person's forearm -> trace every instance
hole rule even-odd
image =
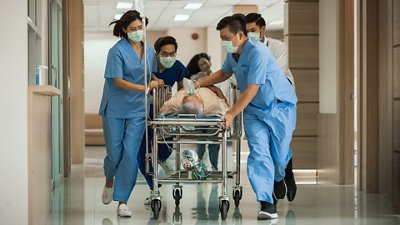
[[[127,81],[121,78],[115,78],[114,81],[115,85],[120,88],[129,90],[140,91],[145,91],[145,86],[143,85],[135,84]]]
[[[208,76],[200,81],[199,84],[201,87],[208,86],[225,81],[226,80],[231,76],[227,74],[225,74],[220,70],[216,72],[215,73]]]
[[[259,88],[259,86],[257,85],[250,85],[246,91],[244,92],[243,93],[238,100],[234,105],[228,112],[229,113],[234,117],[244,110],[244,109],[251,101],[257,93]]]

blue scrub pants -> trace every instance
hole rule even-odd
[[[210,161],[213,168],[217,170],[218,170],[218,158],[219,154],[220,146],[219,144],[208,144],[209,156]],[[197,152],[200,159],[202,159],[206,149],[206,145],[204,144],[198,144],[197,147]]]
[[[273,197],[272,197],[274,181],[279,181],[283,179],[285,175],[285,168],[292,155],[290,148],[290,144],[295,127],[296,121],[296,106],[289,103],[276,103],[268,110],[262,111],[251,106],[246,107],[244,114],[244,126],[250,152],[247,162],[247,169],[248,177],[255,193],[258,201],[265,201],[273,204]]]
[[[104,173],[108,182],[114,179],[114,187],[113,200],[116,201],[127,202],[135,185],[137,176],[138,169],[137,156],[144,131],[145,125],[144,117],[121,119],[103,117],[103,127],[106,147],[107,155],[104,160]]]
[[[147,183],[151,190],[153,190],[153,179],[151,175],[146,175],[145,170],[145,164],[146,156],[145,158],[146,150],[146,137],[144,133],[141,143],[139,152],[137,156],[137,160],[139,164],[139,168],[141,172],[145,178]],[[158,160],[162,161],[166,161],[168,159],[172,152],[170,149],[173,147],[172,144],[158,144]],[[152,145],[154,132],[152,128],[148,128],[148,141],[149,153],[152,153]],[[151,161],[149,163],[149,172],[153,172],[153,165]]]

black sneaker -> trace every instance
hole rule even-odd
[[[266,220],[277,219],[278,217],[278,215],[276,209],[276,205],[271,203],[265,202],[261,202],[261,209],[258,214],[257,219],[260,220]]]
[[[283,178],[282,180],[277,182],[278,181],[274,181],[274,193],[273,191],[274,198],[279,199],[283,199],[285,196],[287,192],[287,188],[284,180]]]
[[[297,190],[297,185],[296,185],[294,177],[292,176],[293,177],[285,178],[285,182],[287,185],[287,198],[289,202],[292,202],[294,200]]]
[[[297,190],[297,185],[296,185],[292,169],[292,160],[291,158],[285,170],[285,177],[284,179],[287,187],[287,191],[286,195],[289,202],[293,201],[295,197]]]

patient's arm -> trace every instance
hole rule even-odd
[[[229,105],[228,101],[222,92],[220,88],[217,87],[212,85],[213,86],[209,86],[206,88],[208,88],[216,94],[219,98],[223,99],[228,106],[229,106]]]

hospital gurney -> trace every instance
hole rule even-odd
[[[240,153],[242,130],[242,113],[235,118],[231,129],[224,129],[224,122],[220,116],[211,116],[207,117],[203,116],[189,115],[165,116],[159,115],[159,110],[167,98],[168,93],[170,93],[170,87],[157,88],[153,93],[153,120],[148,123],[154,130],[152,155],[150,155],[146,149],[146,173],[153,175],[153,193],[151,197],[151,207],[155,219],[158,219],[161,208],[161,198],[158,186],[159,183],[175,183],[172,194],[175,201],[176,206],[178,206],[183,195],[181,183],[222,183],[222,194],[219,198],[219,207],[222,220],[226,219],[229,208],[229,197],[227,193],[227,178],[236,175],[236,180],[232,194],[236,208],[242,197],[242,186],[240,186]],[[206,180],[193,180],[191,171],[181,169],[181,148],[180,144],[220,144],[222,151],[222,171],[208,171]],[[171,176],[160,178],[158,174],[158,144],[175,144],[176,159],[175,161],[176,167],[176,171]],[[227,142],[231,141],[233,150],[236,154],[236,162],[235,171],[227,171]],[[239,92],[236,86],[232,86],[230,92],[229,101],[232,106],[238,98]],[[153,169],[154,173],[149,173],[149,158],[152,157]]]

